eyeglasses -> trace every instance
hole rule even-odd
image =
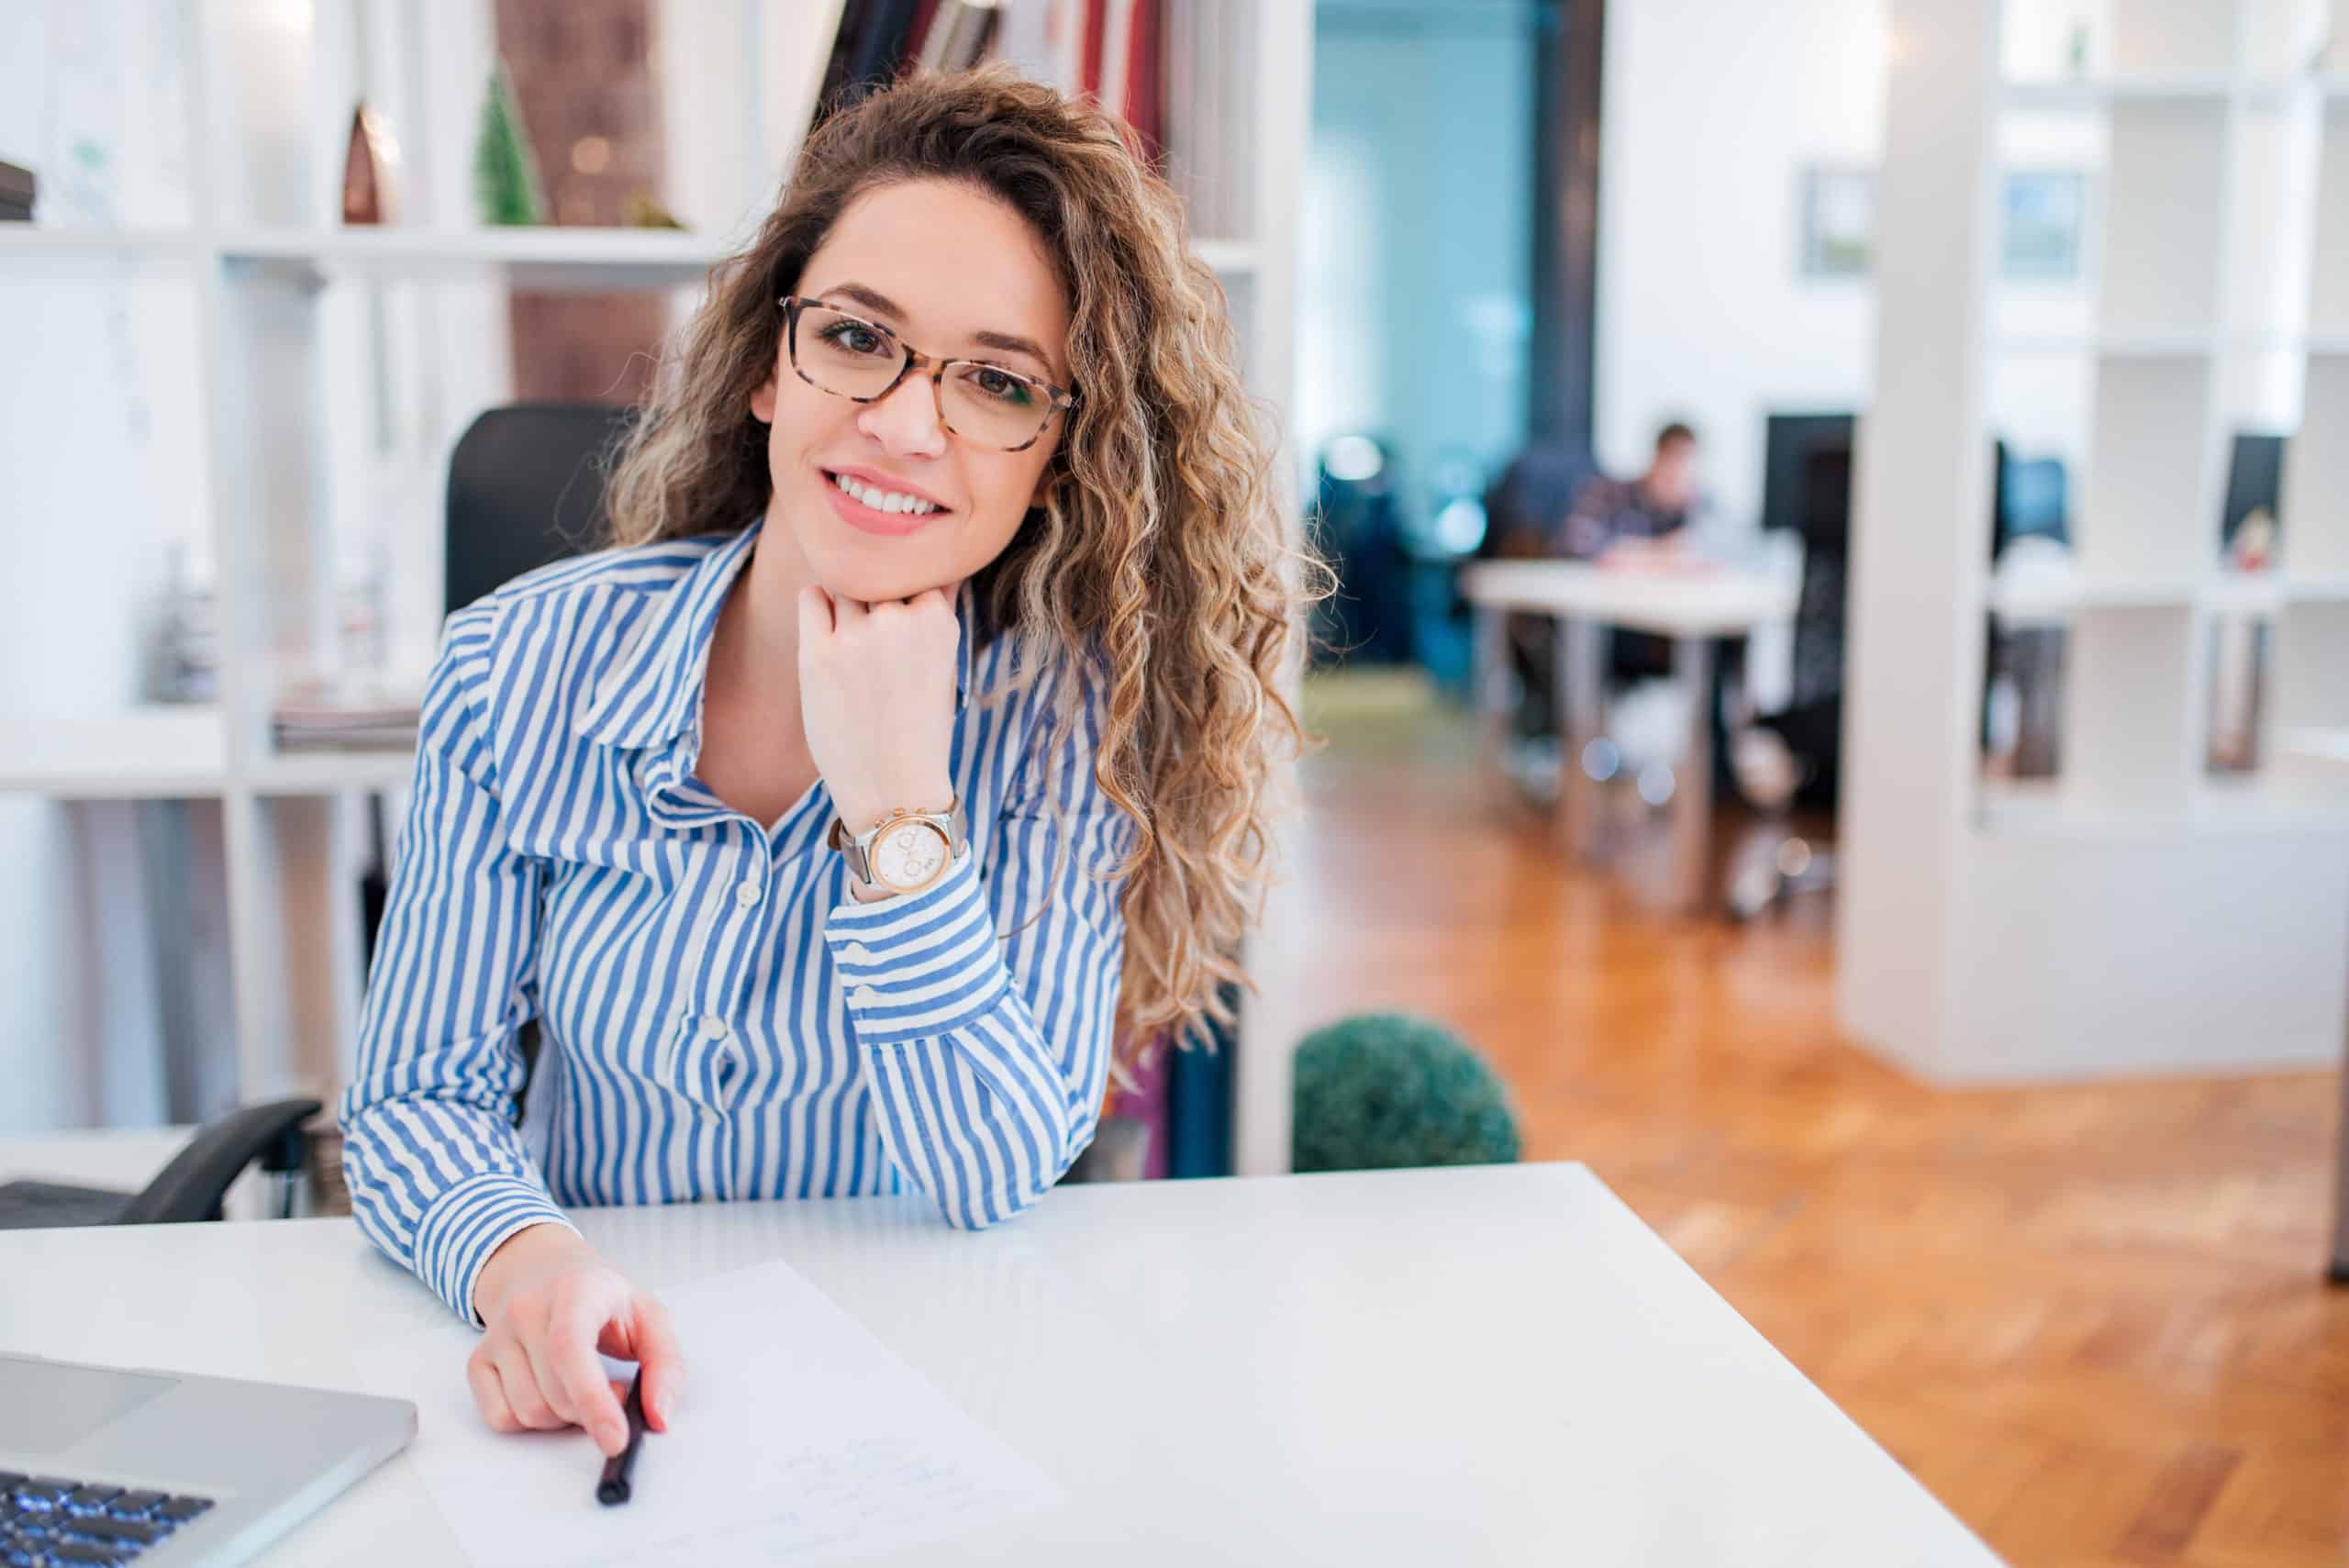
[[[929,365],[939,417],[947,429],[976,445],[1007,451],[1025,450],[1041,437],[1054,413],[1074,407],[1077,394],[983,361],[931,358],[902,343],[888,328],[812,300],[784,295],[787,352],[795,373],[818,389],[861,403],[874,403],[890,395],[919,365]]]

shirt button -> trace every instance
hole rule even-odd
[[[745,881],[737,885],[734,896],[739,906],[746,909],[757,904],[763,896],[763,887],[755,881]]]
[[[859,986],[851,995],[850,1000],[852,1004],[860,1007],[870,1007],[877,1005],[880,999],[878,993],[871,985]]]
[[[729,1027],[723,1018],[715,1015],[707,1015],[703,1018],[700,1032],[705,1040],[714,1042],[725,1040],[729,1033]]]
[[[841,957],[847,962],[862,965],[872,962],[874,956],[870,950],[862,943],[852,943],[842,949]]]

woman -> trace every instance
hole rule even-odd
[[[467,1369],[483,1416],[501,1431],[579,1424],[617,1452],[625,1425],[595,1351],[640,1361],[651,1426],[667,1428],[683,1368],[662,1307],[585,1245],[557,1206],[881,1194],[919,1188],[955,1226],[988,1226],[1041,1197],[1091,1140],[1114,1040],[1181,1036],[1210,1014],[1267,869],[1275,754],[1299,738],[1280,690],[1300,597],[1217,284],[1186,252],[1176,200],[1130,156],[1113,122],[997,69],[904,83],[833,118],[811,138],[780,204],[672,347],[607,488],[618,548],[525,576],[451,617],[425,704],[413,810],[368,992],[357,1075],[341,1106],[353,1210],[371,1239],[485,1329]],[[551,1110],[543,1169],[516,1134],[519,1029],[535,1019]]]

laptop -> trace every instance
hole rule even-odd
[[[130,1563],[146,1568],[242,1562],[406,1446],[417,1432],[417,1407],[405,1400],[162,1372],[120,1370],[0,1353],[0,1565]]]

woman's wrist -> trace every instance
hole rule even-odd
[[[892,816],[903,812],[945,813],[952,807],[957,795],[942,772],[934,784],[888,797],[874,790],[860,790],[834,796],[835,810],[852,836],[868,832]]]
[[[473,1284],[472,1304],[477,1318],[484,1323],[491,1321],[511,1282],[527,1277],[544,1259],[573,1250],[592,1255],[592,1248],[569,1227],[546,1220],[522,1228],[505,1240],[481,1265]]]

